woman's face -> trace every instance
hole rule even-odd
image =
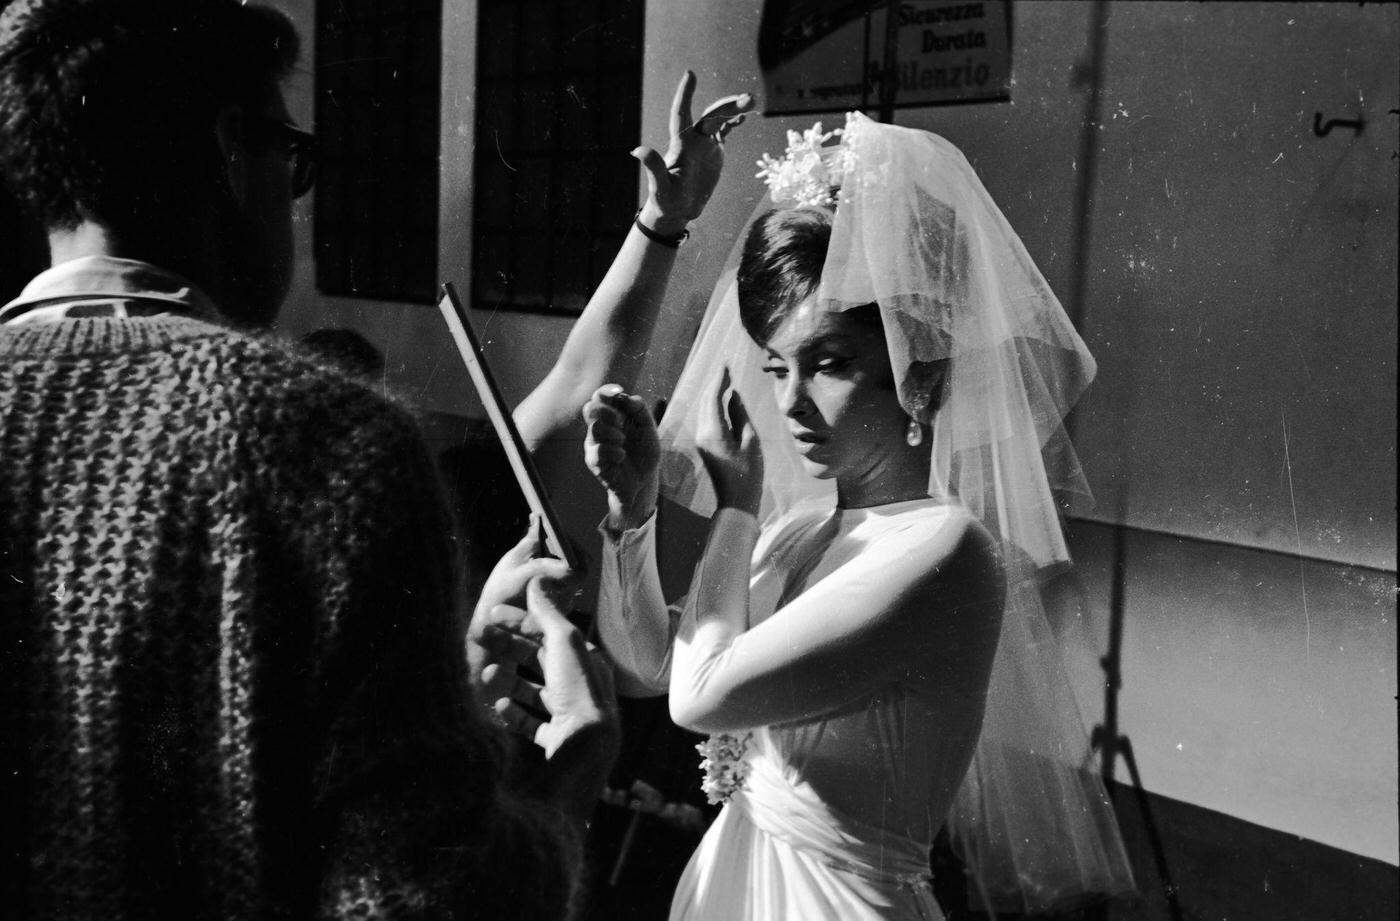
[[[855,498],[890,482],[893,464],[901,475],[910,464],[922,459],[922,482],[926,485],[927,451],[912,451],[905,440],[909,420],[897,400],[883,331],[879,325],[858,319],[848,312],[831,312],[818,307],[814,295],[796,306],[767,342],[764,371],[772,378],[777,406],[787,419],[789,432],[809,474],[821,479],[836,479],[843,497]],[[909,479],[897,474],[895,480]]]

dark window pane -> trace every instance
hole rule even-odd
[[[571,312],[581,312],[593,287],[590,270],[591,251],[586,239],[581,236],[557,236],[554,263],[554,294],[552,306],[556,309]]]
[[[549,288],[552,274],[551,239],[547,234],[534,235],[523,235],[517,238],[517,244],[514,256],[514,302],[520,306],[542,311],[549,306]]]
[[[522,84],[517,94],[517,101],[519,121],[519,133],[516,141],[520,150],[545,151],[551,148],[557,120],[555,109],[555,96],[553,86],[544,80],[534,79]]]
[[[473,252],[473,272],[476,283],[476,307],[491,308],[507,303],[511,296],[511,285],[512,277],[511,266],[512,238],[505,236],[489,236],[479,237]]]
[[[519,159],[515,186],[514,223],[520,229],[543,232],[547,230],[550,220],[550,181],[552,169],[552,161],[544,156]]]
[[[583,152],[596,146],[596,127],[599,115],[598,103],[592,79],[566,78],[558,98],[559,148],[566,152]]]
[[[314,223],[318,288],[329,294],[391,300],[435,302],[436,276],[441,35],[441,0],[318,0],[316,11],[316,121],[321,155]]]
[[[591,156],[561,163],[556,191],[557,202],[554,222],[562,235],[588,235],[594,228],[593,216],[597,191],[597,164]]]
[[[638,187],[638,170],[635,160],[621,151],[603,152],[598,159],[597,166],[595,225],[602,230],[625,232],[635,216],[635,207],[619,208],[614,205],[619,202],[629,203],[636,200]]]
[[[477,143],[479,148],[483,144],[498,154],[507,149],[513,150],[517,147],[515,127],[517,112],[514,95],[514,88],[510,85],[484,84],[480,91],[477,104]]]
[[[635,214],[639,168],[627,153],[639,141],[644,0],[482,0],[479,17],[478,96],[474,183],[474,292],[478,305],[573,314],[579,312],[618,248]]]
[[[514,171],[507,167],[504,161],[498,158],[487,156],[478,159],[475,180],[475,198],[474,217],[479,235],[488,235],[509,230],[514,223]]]
[[[518,7],[513,3],[489,3],[482,6],[478,23],[479,37],[479,77],[483,81],[489,78],[512,78],[516,73],[516,63],[519,49],[518,26]]]
[[[519,72],[523,74],[548,74],[556,65],[556,40],[553,22],[556,4],[543,0],[531,0],[521,3],[520,46]]]

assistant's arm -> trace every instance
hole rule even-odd
[[[648,349],[678,250],[650,238],[634,223],[614,261],[568,337],[559,357],[543,381],[513,412],[516,424],[531,453],[578,422],[577,410],[603,383],[611,381],[632,389]],[[688,71],[677,86],[670,117],[670,143],[665,157],[644,146],[632,151],[646,169],[649,192],[637,221],[658,237],[680,239],[689,222],[700,216],[722,172],[724,137],[754,104],[747,94],[719,99],[696,120],[690,116],[696,77]]]
[[[649,346],[678,250],[650,240],[634,225],[604,278],[571,331],[557,361],[540,384],[516,408],[513,415],[524,442],[532,453],[564,430],[578,423],[578,409],[598,386],[609,380],[624,382],[630,388],[635,381]],[[659,234],[674,236],[685,230],[685,221],[676,222],[659,213],[651,200],[638,218]]]
[[[700,732],[730,731],[815,716],[895,681],[923,681],[946,669],[988,669],[999,629],[1003,589],[989,538],[980,528],[958,519],[895,554],[867,552],[833,572],[757,626],[748,628],[748,560],[759,533],[753,515],[734,509],[721,509],[715,518],[675,640],[670,685],[670,708],[675,723]]]

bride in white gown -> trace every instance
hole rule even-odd
[[[667,693],[676,723],[709,734],[706,789],[727,803],[689,864],[673,900],[672,919],[942,919],[929,880],[929,845],[946,822],[987,907],[1038,910],[1131,890],[1131,878],[1103,786],[1083,767],[1084,739],[1036,593],[1037,573],[1068,561],[1056,511],[1059,491],[1083,485],[1060,423],[1093,372],[1092,360],[1024,249],[960,153],[941,138],[851,115],[839,146],[814,128],[766,168],[775,203],[799,205],[758,215],[714,298],[658,436],[641,398],[604,386],[588,404],[588,463],[609,494],[599,616],[601,639],[634,693]],[[668,607],[656,575],[654,515],[661,480],[670,496],[711,517],[709,536],[686,599]]]

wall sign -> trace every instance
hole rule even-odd
[[[902,107],[1009,101],[1011,81],[1010,0],[971,2],[936,0],[766,0],[760,27],[759,57],[765,83],[765,115],[776,115],[878,108],[884,103]],[[895,13],[893,32],[888,28],[890,7]]]

